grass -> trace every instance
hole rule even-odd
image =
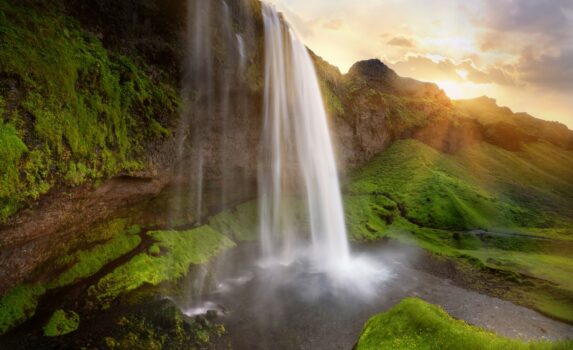
[[[72,311],[56,310],[49,320],[47,324],[43,327],[44,335],[50,337],[54,337],[64,335],[73,332],[78,329],[80,323],[80,319],[79,315]]]
[[[448,315],[442,308],[425,302],[416,298],[406,298],[388,311],[374,316],[367,321],[360,336],[356,349],[361,350],[386,349],[484,349],[516,350],[525,349],[535,350],[556,349],[572,349],[573,341],[553,342],[526,342],[519,340],[508,339],[474,326],[469,325]]]
[[[573,153],[545,143],[529,144],[520,152],[510,152],[488,144],[480,144],[466,148],[454,155],[442,154],[416,140],[397,141],[386,151],[354,175],[346,190],[345,203],[347,221],[351,238],[360,241],[373,241],[386,236],[419,246],[438,255],[468,262],[480,270],[500,273],[515,284],[513,293],[500,292],[510,299],[566,321],[573,322],[573,285],[570,280],[573,273],[573,259],[571,252],[573,205],[573,183],[567,180],[573,178]],[[480,228],[479,235],[470,231]]]
[[[363,195],[388,193],[395,202],[404,205],[408,219],[423,226],[443,229],[500,228],[505,229],[531,227],[549,227],[557,222],[571,222],[568,216],[573,210],[566,200],[573,198],[573,185],[562,180],[573,174],[570,170],[552,168],[550,164],[533,164],[527,161],[528,152],[522,155],[509,152],[487,144],[470,147],[456,155],[445,155],[416,140],[397,141],[384,153],[357,173],[348,187],[351,194]],[[530,150],[553,146],[537,145]]]
[[[120,173],[143,168],[143,147],[148,141],[170,136],[165,124],[178,113],[178,97],[174,90],[151,77],[142,66],[136,65],[132,59],[107,51],[94,36],[82,30],[78,23],[63,14],[58,1],[52,1],[48,4],[0,0],[0,31],[2,38],[0,45],[0,79],[18,93],[11,93],[8,89],[0,91],[0,202],[0,222],[4,221],[26,203],[36,199],[61,182],[72,187],[91,180],[98,180]]]
[[[146,284],[157,285],[166,281],[174,281],[186,274],[191,264],[201,264],[207,262],[211,257],[216,256],[221,250],[233,247],[234,243],[225,236],[207,225],[192,230],[184,231],[157,231],[148,233],[159,242],[151,247],[152,252],[145,252],[135,256],[132,260],[116,269],[89,288],[88,293],[90,299],[94,300],[97,306],[107,308],[113,300],[123,293],[134,290]]]

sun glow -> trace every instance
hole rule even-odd
[[[460,82],[448,80],[436,81],[436,84],[452,99],[462,99],[473,98],[478,96],[487,95],[496,88],[490,85],[492,84],[477,84],[469,82]]]

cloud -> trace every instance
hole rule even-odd
[[[439,81],[472,82],[478,84],[488,84],[492,83],[502,85],[516,85],[517,83],[513,75],[513,67],[509,66],[499,66],[491,65],[483,69],[477,68],[471,60],[465,60],[460,62],[456,62],[448,58],[437,60],[429,58],[425,56],[409,56],[405,59],[391,64],[391,67],[396,70],[399,74],[422,80]]]
[[[543,55],[536,57],[531,50],[525,50],[522,55],[516,67],[523,81],[537,86],[554,90],[566,90],[573,91],[573,49],[567,49],[556,55]]]
[[[507,51],[508,47],[508,41],[503,33],[501,33],[494,31],[488,31],[481,35],[477,40],[479,47],[482,52],[497,51]]]
[[[416,46],[416,45],[413,40],[403,37],[394,37],[388,41],[387,40],[387,44],[392,46],[407,47],[411,48]]]
[[[451,60],[432,61],[432,59],[422,56],[409,56],[404,60],[391,64],[391,67],[396,70],[399,74],[404,75],[418,79],[431,81],[436,80],[443,80],[462,81],[463,79],[456,71],[456,67]]]
[[[572,36],[572,25],[571,21],[568,17],[567,12],[573,9],[573,1],[569,0],[483,0],[483,6],[473,18],[476,25],[497,32],[501,32],[526,33],[540,35],[553,40],[563,40]]]
[[[337,30],[341,29],[344,25],[344,21],[343,20],[339,18],[334,18],[336,19],[331,19],[324,22],[322,23],[323,27],[332,30]]]

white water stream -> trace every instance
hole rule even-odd
[[[301,252],[311,254],[313,265],[323,271],[337,268],[348,264],[350,256],[345,225],[339,182],[327,118],[314,66],[307,50],[293,31],[279,16],[272,6],[263,5],[265,40],[265,67],[264,124],[259,171],[260,228],[263,259],[267,262],[289,264],[300,258]],[[307,244],[300,234],[300,226],[296,224],[297,216],[289,206],[301,205],[308,209],[310,228],[311,249],[302,248]],[[302,203],[292,198],[293,194],[302,197]]]
[[[294,32],[272,6],[263,3],[264,41],[264,73],[263,122],[258,153],[258,191],[259,223],[261,255],[255,270],[229,273],[238,262],[221,257],[209,273],[200,272],[190,278],[194,281],[190,286],[184,309],[189,316],[215,308],[209,295],[225,294],[258,276],[262,281],[255,292],[268,296],[273,295],[283,287],[289,287],[305,281],[305,295],[315,297],[337,294],[372,297],[376,295],[381,282],[387,280],[389,273],[385,267],[363,255],[351,255],[344,218],[344,212],[337,169],[327,117],[314,64],[307,49]],[[212,55],[209,41],[205,42],[196,35],[189,35],[196,42],[191,48],[200,52],[194,54],[190,71],[197,73],[193,85],[201,89],[208,116],[194,120],[212,125],[210,112],[218,112],[217,121],[220,125],[219,143],[224,155],[229,153],[226,138],[235,133],[230,119],[247,99],[247,95],[236,95],[235,106],[231,106],[229,93],[235,74],[241,76],[246,70],[248,52],[245,39],[249,34],[234,32],[228,5],[222,1],[219,34],[228,48],[226,58],[234,60],[225,63],[217,70],[212,70],[213,62],[205,63]],[[202,196],[203,150],[209,150],[215,140],[207,134],[195,137],[195,146],[198,188],[195,193]],[[204,26],[214,23],[199,17],[211,12],[211,5],[204,0],[195,0],[195,25],[201,27],[200,33],[210,33]],[[223,156],[219,162],[221,177],[226,180],[230,171]],[[224,180],[220,187],[222,205],[226,203],[227,184]],[[219,77],[212,83],[204,81],[210,77]],[[206,75],[200,68],[206,64]],[[240,152],[249,152],[245,148],[236,150]],[[201,208],[201,198],[195,207]]]

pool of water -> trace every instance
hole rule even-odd
[[[255,244],[244,244],[232,250],[213,263],[208,274],[205,269],[201,278],[197,278],[197,273],[191,275],[193,289],[209,290],[202,296],[195,296],[190,292],[185,301],[179,298],[178,302],[182,310],[189,315],[195,315],[215,309],[228,332],[214,345],[215,349],[322,349],[351,349],[357,340],[363,324],[370,316],[388,309],[406,297],[415,296],[443,307],[453,316],[505,336],[517,338],[544,338],[551,339],[573,337],[573,327],[545,317],[532,310],[495,298],[456,286],[448,279],[435,276],[423,270],[423,260],[428,257],[419,249],[393,243],[354,248],[353,255],[358,262],[342,274],[331,274],[313,269],[313,263],[302,260],[292,261],[287,264],[265,264],[258,260],[259,250]]]

